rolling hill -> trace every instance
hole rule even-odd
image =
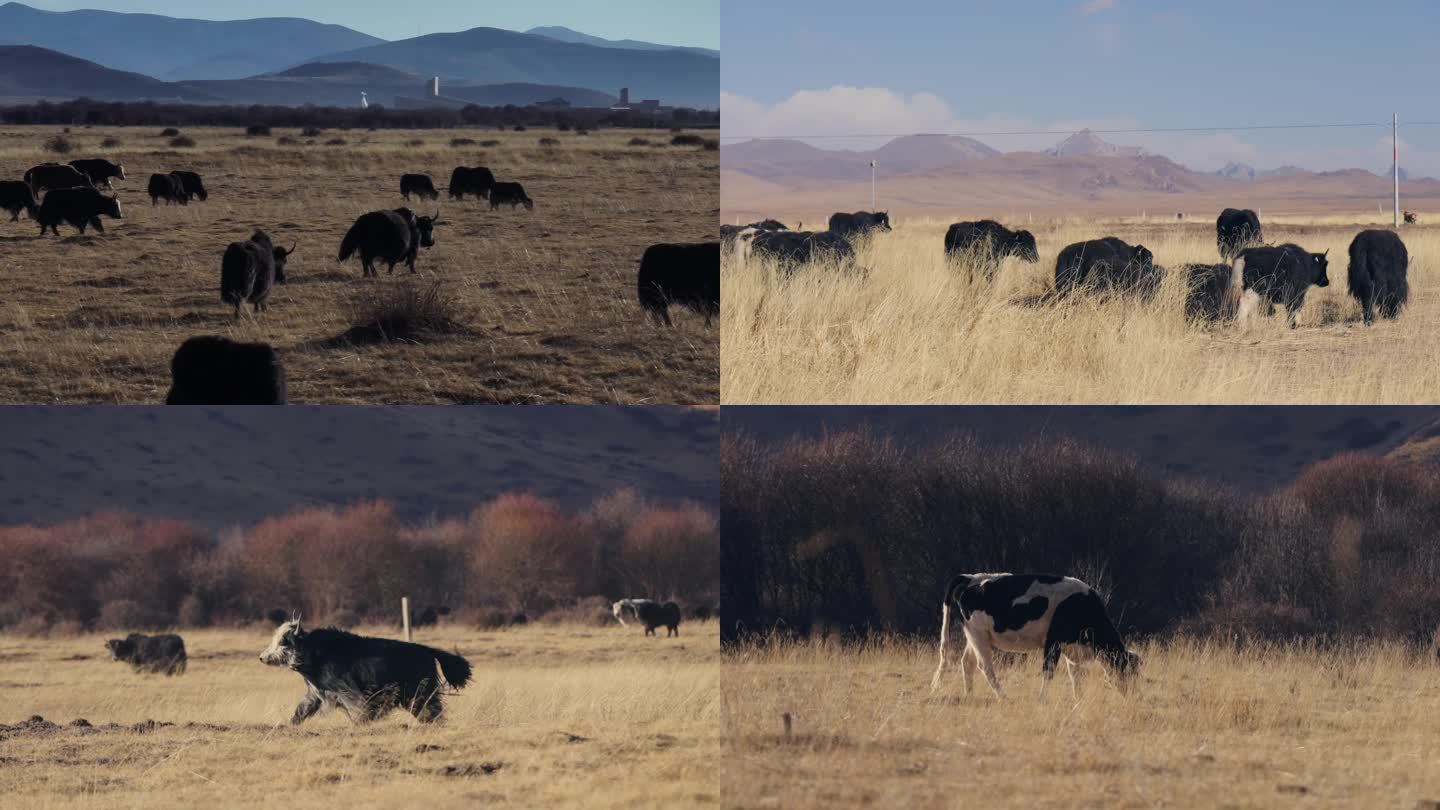
[[[460,32],[435,34],[329,54],[322,61],[338,62],[357,61],[382,65],[414,73],[472,82],[581,86],[607,90],[629,87],[633,99],[656,98],[669,105],[714,108],[718,106],[720,59],[705,55],[677,50],[632,50],[556,41],[548,37],[483,27]]]
[[[524,33],[543,36],[560,41],[604,47],[635,50],[674,50],[687,51],[719,58],[721,53],[715,50],[695,47],[666,45],[630,39],[612,40],[591,35],[561,26],[543,26],[529,29]]]
[[[112,508],[148,516],[182,518],[215,528],[245,523],[305,505],[339,505],[380,496],[394,501],[403,519],[413,521],[463,514],[484,500],[506,491],[530,491],[578,508],[616,488],[630,486],[657,500],[689,499],[713,505],[718,497],[718,411],[675,407],[297,407],[272,410],[253,408],[131,408],[71,406],[10,409],[0,447],[0,524],[50,523]]]
[[[378,44],[384,40],[340,26],[296,18],[270,18],[230,21],[211,21],[93,10],[50,12],[11,2],[0,5],[0,44],[36,45],[125,71],[131,71],[166,80],[239,78],[274,71],[311,60],[323,54]]]
[[[218,98],[200,89],[162,81],[137,73],[115,70],[95,63],[43,48],[25,45],[0,45],[0,99],[26,100],[45,99],[70,99],[82,96],[105,101],[134,100],[180,101],[194,103],[217,102]]]

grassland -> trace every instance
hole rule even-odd
[[[45,639],[0,636],[0,681],[8,717],[0,718],[0,804],[16,808],[305,807],[389,808],[402,807],[705,807],[719,804],[719,655],[715,623],[682,625],[680,639],[646,638],[637,627],[528,626],[493,633],[446,627],[417,634],[417,641],[461,651],[474,665],[473,684],[447,699],[446,717],[428,727],[399,712],[370,725],[352,725],[341,713],[322,713],[296,729],[287,722],[305,687],[297,674],[258,663],[269,629],[185,631],[190,657],[188,673],[174,678],[135,675],[126,665],[109,661],[100,635]],[[36,714],[59,728],[23,722]],[[395,635],[394,628],[370,628],[365,633]]]
[[[1331,286],[1311,289],[1294,331],[1280,318],[1206,327],[1186,320],[1184,310],[1185,282],[1169,273],[1155,301],[1101,300],[1089,295],[1040,304],[1053,281],[1055,258],[1064,245],[1109,234],[1147,246],[1161,266],[1218,262],[1213,221],[1062,218],[1008,223],[1033,230],[1040,248],[1039,264],[1007,259],[995,282],[980,281],[964,264],[947,264],[942,248],[947,219],[905,219],[858,251],[866,276],[816,268],[787,280],[766,263],[722,259],[722,402],[728,403],[1219,403],[1431,403],[1440,397],[1440,360],[1430,340],[1440,327],[1440,227],[1408,225],[1400,232],[1410,251],[1411,306],[1398,320],[1366,328],[1346,287],[1347,247],[1357,231],[1383,223],[1378,214],[1289,216],[1265,211],[1265,236],[1270,243],[1295,242],[1317,252],[1329,250]],[[1438,219],[1421,213],[1422,224]]]
[[[645,247],[656,242],[713,240],[718,208],[718,153],[689,147],[628,146],[633,130],[593,133],[461,131],[327,131],[316,139],[276,128],[273,137],[248,138],[234,129],[185,129],[197,146],[175,149],[153,129],[77,128],[68,136],[80,146],[62,157],[41,148],[56,127],[0,129],[0,178],[15,179],[41,161],[103,156],[124,163],[128,179],[116,183],[125,219],[107,221],[105,235],[82,235],[62,224],[60,237],[37,238],[37,224],[0,217],[0,400],[14,402],[152,403],[164,401],[171,353],[185,338],[205,333],[270,343],[282,351],[293,401],[309,403],[519,403],[548,402],[717,403],[720,347],[717,332],[683,311],[673,331],[649,323],[636,302],[635,272]],[[339,242],[358,214],[402,205],[398,176],[407,172],[430,173],[443,194],[440,203],[409,203],[427,214],[442,209],[436,247],[421,254],[418,275],[362,280],[358,259],[337,265]],[[272,294],[270,311],[237,319],[219,299],[220,258],[228,242],[249,237],[257,225],[299,251],[289,263],[290,282]],[[458,327],[382,342],[366,336],[367,311],[397,286],[414,283],[421,291],[436,285]],[[456,165],[489,165],[501,179],[522,181],[537,207],[491,211],[485,201],[449,202],[443,192]],[[204,175],[211,199],[184,207],[152,207],[145,190],[150,173],[192,168]],[[540,147],[541,137],[556,138],[560,146]],[[469,138],[475,144],[451,146],[453,138]]]
[[[1109,687],[1097,670],[1087,673],[1075,701],[1061,674],[1043,702],[1037,700],[1039,660],[1021,657],[998,671],[1010,698],[997,700],[977,675],[976,690],[967,698],[956,670],[933,695],[928,687],[935,660],[932,646],[892,641],[858,649],[802,644],[739,651],[725,660],[722,684],[726,752],[722,772],[725,806],[737,808],[938,807],[1037,808],[1138,808],[1171,807],[1280,808],[1429,807],[1440,795],[1440,745],[1432,721],[1440,706],[1434,662],[1395,646],[1376,644],[1341,653],[1294,647],[1232,649],[1185,642],[1140,647],[1145,663],[1139,687],[1126,696]],[[783,734],[784,713],[793,715],[793,735]]]

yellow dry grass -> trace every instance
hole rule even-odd
[[[998,701],[980,679],[968,698],[955,671],[933,695],[928,687],[935,659],[932,646],[890,641],[857,650],[819,644],[790,644],[726,655],[722,683],[726,753],[722,773],[726,808],[947,807],[1028,808],[1304,808],[1415,807],[1440,798],[1440,738],[1433,729],[1440,698],[1434,663],[1394,646],[1375,644],[1342,654],[1294,647],[1252,648],[1242,652],[1189,642],[1139,647],[1145,662],[1140,684],[1128,696],[1117,693],[1095,669],[1082,678],[1077,702],[1060,674],[1043,702],[1038,700],[1039,657],[1018,657],[998,674],[1010,697]],[[793,735],[784,737],[782,714],[793,716]]]
[[[1213,221],[1059,219],[1008,224],[1033,230],[1040,248],[1039,264],[1007,259],[994,283],[977,282],[964,264],[949,265],[942,252],[947,219],[902,220],[858,251],[868,277],[812,267],[786,279],[765,262],[722,259],[721,392],[723,403],[1216,403],[1430,403],[1440,398],[1440,360],[1430,340],[1440,327],[1440,227],[1408,226],[1400,232],[1410,252],[1411,305],[1398,320],[1366,328],[1345,283],[1349,241],[1363,228],[1380,226],[1378,215],[1274,216],[1267,212],[1265,236],[1270,243],[1295,242],[1317,252],[1329,249],[1331,286],[1310,289],[1296,330],[1287,329],[1283,317],[1211,327],[1188,322],[1184,313],[1185,284],[1178,274],[1168,274],[1156,301],[1075,296],[1060,303],[1034,303],[1052,285],[1056,256],[1066,244],[1111,235],[1151,248],[1158,264],[1218,263]]]
[[[718,154],[688,147],[629,147],[634,131],[601,131],[587,136],[543,131],[328,131],[314,140],[277,128],[273,137],[247,138],[237,129],[184,128],[197,146],[171,149],[155,128],[75,129],[79,149],[63,157],[41,149],[54,127],[0,129],[0,178],[15,179],[41,161],[103,156],[124,163],[128,179],[116,183],[125,219],[105,221],[105,235],[82,235],[62,224],[60,237],[37,238],[37,224],[0,217],[0,400],[14,402],[156,403],[166,396],[171,353],[188,336],[214,334],[274,344],[283,354],[293,401],[311,403],[718,402],[718,334],[689,312],[678,312],[674,331],[652,325],[637,303],[636,272],[644,248],[657,242],[713,240],[718,206]],[[430,173],[442,195],[440,202],[409,202],[420,213],[442,212],[436,247],[421,252],[416,277],[405,273],[362,280],[359,260],[336,264],[340,241],[357,216],[372,210],[402,207],[398,178],[405,172]],[[389,343],[338,340],[358,324],[365,304],[390,286],[438,283],[454,303],[463,331]],[[267,313],[236,318],[219,299],[220,259],[228,242],[247,238],[260,225],[280,243],[300,242],[289,267],[290,283],[276,288]],[[484,200],[451,203],[443,192],[456,165],[489,165],[502,180],[520,180],[536,203],[535,210],[490,209]],[[207,203],[152,207],[146,191],[149,174],[184,168],[201,172],[211,196]],[[456,138],[499,141],[496,146],[449,145]],[[541,137],[557,138],[559,147],[542,148]],[[121,140],[117,148],[100,145],[109,136]]]
[[[0,804],[15,808],[310,807],[380,808],[543,807],[619,808],[716,806],[719,800],[719,646],[715,623],[682,625],[680,639],[646,638],[637,627],[535,626],[492,632],[443,628],[417,633],[417,641],[462,652],[475,668],[471,685],[447,699],[445,718],[427,727],[398,711],[371,725],[353,725],[339,712],[323,712],[296,729],[287,724],[304,688],[299,676],[256,660],[271,635],[267,629],[186,631],[189,671],[180,677],[142,676],[108,658],[103,635],[41,640],[0,635],[0,681],[9,725],[37,714],[61,727],[48,733],[0,728]],[[148,720],[173,724],[138,732],[130,727]],[[365,633],[395,636],[394,628],[369,628]],[[79,718],[90,722],[89,730],[68,725]]]

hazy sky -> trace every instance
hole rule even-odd
[[[1432,0],[1377,0],[1363,4],[1333,0],[1208,0],[1203,4],[1178,0],[912,0],[895,4],[833,0],[724,0],[722,80],[725,135],[864,133],[1183,127],[1309,123],[1387,122],[1398,111],[1402,126],[1402,167],[1440,176],[1440,126],[1405,128],[1406,121],[1440,121],[1433,80],[1440,72],[1440,51],[1432,42],[1440,26],[1440,4]],[[1114,143],[1138,144],[1206,170],[1235,159],[1264,169],[1289,162],[1318,170],[1354,166],[1375,170],[1390,165],[1389,127],[1364,129],[1105,136]],[[1002,150],[1050,147],[1059,137],[982,138]],[[817,142],[817,146],[866,148],[874,142]]]
[[[610,39],[634,39],[670,44],[719,49],[720,0],[529,0],[425,0],[413,3],[377,0],[251,0],[240,4],[210,0],[26,0],[25,5],[48,10],[98,9],[219,20],[265,17],[302,17],[345,26],[389,40],[401,39],[422,34],[462,30],[483,26],[522,31],[537,26],[559,25]]]

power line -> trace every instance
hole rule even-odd
[[[920,136],[927,137],[958,137],[1043,136],[1073,135],[1077,130],[1015,130],[1003,131],[876,133],[755,135],[721,135],[721,141],[746,140],[786,140],[790,139],[819,140],[896,138]],[[1131,128],[1117,129],[1090,129],[1094,134],[1196,133],[1271,130],[1329,129],[1352,128],[1390,128],[1391,122],[1367,122],[1363,123],[1326,123],[1192,127]],[[1402,122],[1406,127],[1421,126],[1440,126],[1440,121],[1425,121],[1421,122]]]

